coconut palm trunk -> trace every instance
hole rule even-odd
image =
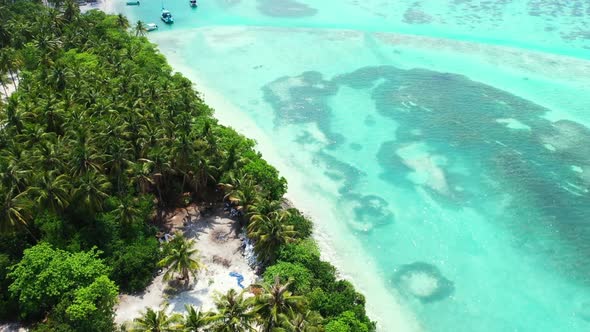
[[[18,87],[16,83],[18,81],[16,80],[15,79],[13,71],[9,68],[8,71],[12,81],[15,91],[19,88]]]

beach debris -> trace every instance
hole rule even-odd
[[[169,233],[157,232],[156,235],[156,237],[161,244],[168,242],[170,242],[173,238],[174,240],[174,235]]]
[[[244,282],[244,276],[239,273],[235,272],[231,272],[228,274],[232,277],[233,277],[237,278],[237,282],[238,286],[242,288],[242,289],[246,288],[242,285],[243,280]]]
[[[243,243],[243,254],[248,264],[251,268],[256,269],[260,266],[260,262],[258,261],[257,256],[254,250],[254,242],[244,234],[243,237],[244,238]]]

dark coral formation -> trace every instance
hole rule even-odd
[[[292,0],[258,0],[259,4],[257,8],[262,13],[268,16],[283,17],[291,17],[295,18],[300,17],[306,17],[315,15],[317,12],[317,10],[305,4]]]
[[[383,197],[366,198],[358,186],[367,175],[360,169],[341,160],[334,152],[343,147],[353,146],[357,150],[362,142],[350,142],[332,122],[332,110],[329,101],[343,87],[369,91],[378,114],[359,113],[359,122],[370,128],[387,117],[399,124],[389,137],[383,137],[380,150],[376,156],[382,170],[381,178],[397,188],[410,191],[420,190],[442,205],[451,208],[473,208],[486,219],[510,231],[515,246],[544,262],[548,267],[584,284],[590,284],[590,225],[589,221],[590,209],[590,130],[582,124],[567,120],[554,122],[546,118],[548,109],[496,88],[470,80],[463,76],[420,69],[403,70],[392,66],[365,67],[329,80],[314,71],[294,77],[283,77],[264,87],[265,97],[275,110],[277,125],[296,123],[314,123],[331,142],[317,154],[317,160],[328,169],[326,174],[343,183],[340,192],[355,219],[367,224],[370,220],[373,228],[392,223],[395,219]],[[398,152],[411,145],[424,146],[426,157],[445,159],[444,165],[435,165],[442,187],[412,181],[410,175],[415,171]],[[364,206],[370,215],[358,215],[357,206]],[[498,201],[506,203],[502,212],[497,209]],[[510,122],[517,123],[520,129],[509,126]]]
[[[424,262],[416,262],[409,264],[400,266],[396,271],[393,278],[394,285],[404,294],[409,294],[424,303],[428,303],[442,300],[453,294],[454,290],[454,283],[443,276],[439,269],[435,266]],[[435,287],[431,289],[428,293],[418,293],[414,291],[410,285],[415,277],[419,277],[422,275],[432,279],[435,283]]]

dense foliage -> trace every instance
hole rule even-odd
[[[99,252],[94,251],[70,253],[66,251],[53,249],[48,243],[41,243],[25,250],[22,260],[17,264],[11,267],[7,277],[15,281],[9,287],[9,291],[20,304],[20,313],[22,318],[41,319],[46,312],[53,311],[53,316],[46,325],[52,326],[54,317],[58,323],[67,323],[72,329],[90,331],[103,331],[113,329],[112,312],[116,299],[118,288],[108,277],[108,268],[99,257]]]
[[[149,330],[149,326],[162,323],[172,326],[204,326],[213,331],[248,329],[256,326],[268,331],[314,331],[324,327],[337,331],[367,331],[375,329],[364,312],[364,299],[348,282],[338,280],[333,266],[321,260],[310,235],[312,230],[311,222],[295,209],[286,209],[281,200],[286,190],[286,180],[254,150],[254,142],[217,123],[210,108],[203,103],[187,79],[172,71],[163,57],[142,35],[142,27],[130,34],[126,18],[93,11],[81,15],[75,1],[53,2],[53,9],[30,1],[18,1],[0,6],[0,84],[4,93],[11,87],[17,90],[0,104],[0,320],[18,317],[39,331],[113,331],[113,307],[118,291],[140,291],[149,283],[159,265],[167,267],[187,280],[199,263],[190,259],[193,254],[190,244],[162,251],[154,236],[167,211],[191,200],[228,201],[241,212],[248,236],[255,241],[255,250],[266,271],[256,296],[246,300],[242,294],[230,293],[219,297],[216,312],[203,313],[191,308],[185,317],[169,317],[163,312],[147,311],[136,323],[138,329]]]

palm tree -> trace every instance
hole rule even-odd
[[[33,200],[39,210],[46,209],[55,213],[61,213],[69,204],[69,198],[71,185],[69,177],[67,175],[63,174],[56,176],[52,172],[48,172],[38,177],[35,186],[29,188],[30,195],[33,197]]]
[[[117,216],[120,224],[124,227],[129,227],[135,222],[139,220],[141,216],[140,211],[134,204],[132,198],[128,197],[121,198],[120,203],[112,212]]]
[[[14,52],[9,48],[4,48],[0,49],[0,73],[3,74],[9,74],[15,89],[17,89],[17,87],[13,71],[14,71],[14,69],[12,57]]]
[[[117,190],[120,194],[123,186],[122,181],[122,177],[123,173],[130,163],[131,149],[127,147],[124,140],[114,140],[109,146],[106,156],[106,165],[109,171],[110,175],[116,178]]]
[[[23,128],[22,134],[17,135],[16,139],[20,142],[26,142],[25,146],[27,149],[34,150],[38,145],[42,145],[51,142],[55,142],[57,135],[53,132],[47,132],[45,127],[36,123],[31,124],[27,124],[27,126]]]
[[[18,51],[13,48],[10,48],[9,51],[10,56],[9,65],[12,70],[12,72],[10,72],[12,81],[15,86],[15,89],[19,89],[17,88],[19,87],[14,84],[19,81],[20,81],[19,72],[18,70],[23,66],[24,62],[22,54]]]
[[[5,118],[3,125],[7,127],[4,129],[14,130],[16,134],[20,134],[23,129],[25,125],[25,110],[29,109],[29,104],[25,103],[20,103],[23,107],[19,107],[19,101],[15,98],[11,98],[5,106],[4,118]]]
[[[30,159],[25,151],[20,151],[14,146],[10,146],[0,153],[0,183],[3,185],[5,189],[16,192],[17,194],[23,192],[29,184],[32,172],[29,165]]]
[[[67,67],[63,66],[56,66],[51,69],[48,79],[54,87],[58,92],[62,92],[66,87],[67,81],[72,77],[72,73]],[[47,101],[50,101],[49,97]]]
[[[174,239],[169,243],[168,252],[164,258],[158,263],[159,266],[169,268],[164,275],[164,280],[170,280],[175,272],[176,273],[180,274],[180,279],[185,281],[186,285],[189,283],[190,273],[196,278],[196,273],[204,267],[198,258],[197,259],[198,250],[193,248],[194,240],[188,240],[180,233],[176,233]]]
[[[238,147],[236,143],[229,148],[222,170],[231,172],[232,174],[234,170],[240,170],[241,166],[247,163],[248,159],[238,154]]]
[[[78,200],[87,211],[92,212],[97,212],[103,210],[103,201],[109,196],[108,192],[111,186],[111,185],[107,178],[102,174],[92,171],[90,171],[81,177],[77,186],[73,191],[73,197]]]
[[[143,332],[160,332],[179,331],[182,320],[182,316],[178,314],[166,315],[166,308],[162,309],[157,312],[150,308],[147,308],[146,312],[141,317],[134,319],[132,331]]]
[[[117,24],[121,29],[126,30],[129,28],[129,22],[126,17],[122,14],[118,14],[117,17]]]
[[[256,305],[255,310],[259,315],[260,321],[264,332],[272,332],[279,324],[281,315],[294,311],[298,312],[302,305],[305,297],[293,295],[288,289],[290,282],[288,282],[281,286],[279,276],[275,276],[275,283],[271,286],[267,285],[257,285],[253,286],[262,288],[262,292],[255,298]]]
[[[4,102],[3,98],[8,98],[9,95],[8,90],[8,85],[7,87],[8,82],[8,78],[6,74],[0,69],[0,84],[2,87],[4,96],[0,96],[0,104],[2,104]]]
[[[162,193],[162,188],[167,182],[168,175],[171,171],[171,167],[170,162],[171,158],[168,153],[169,151],[163,147],[158,147],[151,150],[149,154],[149,159],[140,159],[140,161],[144,161],[148,163],[152,166],[153,170],[152,175],[152,180],[155,185],[157,191],[158,197],[158,204],[161,211],[165,204]]]
[[[256,201],[249,207],[247,216],[248,215],[251,221],[254,219],[260,218],[264,216],[271,217],[277,217],[281,214],[289,214],[288,210],[284,210],[280,201],[276,200],[269,200],[262,197],[258,197]]]
[[[32,41],[33,45],[38,49],[44,52],[48,52],[44,55],[48,56],[52,53],[56,52],[58,50],[63,46],[63,42],[58,38],[56,38],[52,35],[46,34],[42,34],[37,38]],[[49,58],[40,59],[45,62],[52,63],[53,61]]]
[[[184,317],[184,321],[183,326],[185,332],[199,332],[207,330],[206,328],[211,322],[211,318],[213,314],[209,312],[204,312],[199,309],[195,309],[195,306],[185,305],[185,310],[186,308],[187,313]]]
[[[216,182],[216,176],[219,170],[204,154],[199,152],[195,152],[191,159],[191,168],[186,175],[187,180],[189,185],[195,194],[199,192],[200,188],[204,188],[208,186],[209,181]]]
[[[136,24],[134,29],[135,31],[135,35],[136,37],[140,36],[142,37],[146,35],[147,31],[147,27],[142,21],[138,20]]]
[[[31,207],[30,201],[26,197],[26,192],[14,195],[10,190],[8,190],[1,185],[0,186],[0,230],[4,231],[13,230],[20,226],[24,226],[28,231],[28,221],[30,217]]]
[[[73,146],[70,152],[71,168],[71,173],[72,177],[78,177],[88,172],[93,171],[98,172],[102,170],[102,165],[101,160],[103,156],[99,154],[94,144],[94,141],[86,129],[82,129],[75,132],[76,139],[71,141]]]
[[[271,217],[263,216],[258,217],[252,220],[248,227],[248,236],[254,240],[255,239],[254,250],[258,258],[264,263],[268,264],[274,262],[279,247],[287,243],[290,243],[296,240],[298,234],[294,227],[294,226],[284,224],[287,214],[279,214],[281,215]]]
[[[199,169],[197,175],[197,180],[201,186],[206,187],[210,181],[216,184],[220,168],[215,165],[211,157],[207,157],[210,155],[203,154],[199,154],[197,158],[198,158]]]
[[[151,164],[145,162],[141,161],[135,163],[131,163],[131,165],[128,169],[129,177],[131,184],[135,186],[137,193],[146,193],[151,185],[154,183],[151,176]]]
[[[243,174],[239,174],[237,177],[231,176],[229,183],[221,183],[220,185],[227,193],[224,198],[237,205],[237,209],[247,212],[250,206],[258,199],[259,191],[251,176]]]
[[[301,312],[291,309],[289,309],[287,313],[280,314],[280,330],[286,332],[322,332],[323,330],[322,322],[323,320],[320,314],[314,311],[308,310]]]
[[[191,166],[191,161],[192,157],[195,153],[195,148],[194,143],[192,139],[186,135],[182,135],[182,136],[176,139],[172,147],[172,153],[174,162],[173,167],[178,173],[182,174],[182,179],[183,177],[181,188],[180,187],[181,195],[184,191],[184,189],[187,178],[192,177],[193,173],[194,173]]]
[[[77,19],[80,13],[80,11],[78,3],[73,0],[65,0],[63,16],[66,22],[71,22]]]
[[[55,144],[51,141],[42,141],[37,144],[33,147],[33,153],[32,157],[36,165],[39,165],[41,169],[46,171],[55,170],[62,170],[64,165],[63,163],[64,161],[61,156],[60,149],[62,140],[56,139]]]
[[[57,95],[49,95],[44,98],[44,102],[37,105],[33,108],[32,112],[37,119],[37,120],[42,121],[47,132],[53,132],[61,134],[64,120],[66,114],[64,111],[64,105],[60,105]],[[62,75],[66,75],[67,70],[65,70],[54,68],[47,79],[52,81],[50,84],[49,80],[46,84],[64,85],[63,89],[65,89],[65,77],[56,77]],[[76,142],[79,144],[86,144],[90,142]]]
[[[252,309],[252,301],[243,298],[243,293],[237,293],[234,289],[230,289],[226,294],[217,297],[215,302],[217,313],[212,316],[211,320],[213,323],[211,330],[215,332],[247,332],[256,331],[254,327],[255,317],[256,313]]]

